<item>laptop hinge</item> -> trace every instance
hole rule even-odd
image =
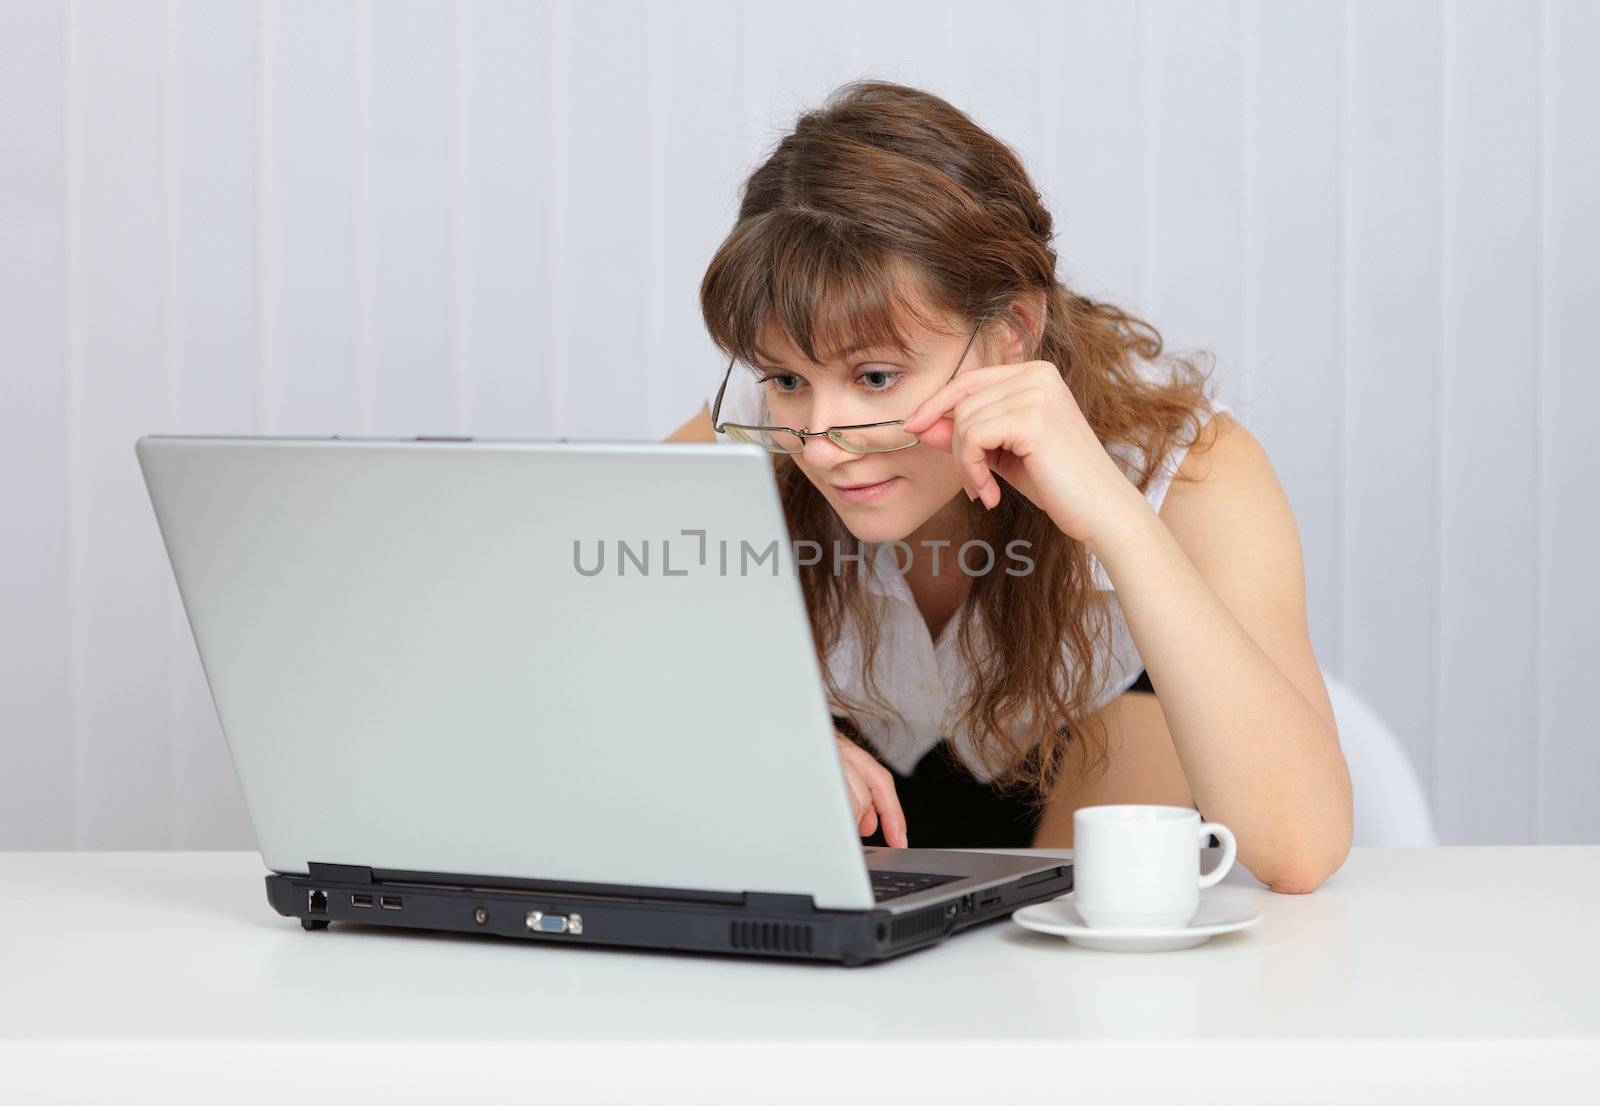
[[[814,897],[809,895],[782,893],[747,892],[743,893],[745,909],[758,910],[765,913],[789,913],[810,914],[816,912]]]
[[[783,893],[742,892],[743,907],[768,913],[811,914],[816,912],[814,897],[809,895]],[[308,862],[308,879],[335,883],[373,884],[377,882],[372,868],[368,866],[315,862]],[[708,901],[720,900],[727,905],[732,905],[732,896],[726,893],[704,893]],[[580,885],[567,885],[562,894],[582,894],[589,889],[579,890]],[[423,875],[419,873],[392,873],[385,871],[385,881],[394,882],[394,875]],[[647,891],[651,889],[606,888],[613,893],[622,890]],[[504,886],[505,890],[536,890],[513,886]],[[456,882],[452,878],[434,877],[439,882]],[[555,888],[544,888],[547,894]]]
[[[373,882],[372,869],[366,866],[348,865],[317,862],[308,862],[308,878],[329,882],[368,884]]]

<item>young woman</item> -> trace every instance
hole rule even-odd
[[[747,182],[736,224],[711,261],[700,289],[704,322],[731,364],[714,400],[668,440],[753,442],[771,450],[792,540],[825,552],[797,560],[860,833],[888,846],[1070,846],[1075,808],[1121,802],[1190,805],[1236,832],[1240,862],[1274,891],[1310,892],[1343,863],[1351,840],[1351,789],[1326,689],[1308,638],[1300,547],[1291,511],[1260,444],[1209,395],[1204,371],[1167,353],[1151,325],[1075,293],[1057,279],[1051,217],[1014,153],[944,100],[915,89],[874,81],[849,84],[799,122]]]

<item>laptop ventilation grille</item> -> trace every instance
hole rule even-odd
[[[809,924],[744,921],[733,921],[731,925],[730,941],[735,949],[764,952],[793,953],[812,953],[814,949],[813,927]]]
[[[943,907],[936,906],[896,920],[891,925],[891,943],[896,946],[907,942],[918,941],[943,933],[946,923]]]

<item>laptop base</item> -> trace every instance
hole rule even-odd
[[[536,884],[520,880],[432,873],[376,871],[366,867],[312,862],[307,875],[271,873],[264,878],[269,902],[280,915],[299,918],[305,930],[324,929],[333,922],[480,934],[550,943],[620,946],[818,960],[857,966],[937,944],[952,934],[1010,914],[1022,906],[1060,896],[1073,888],[1072,864],[1065,863],[977,893],[964,894],[908,912],[816,910],[811,896],[747,892],[738,894],[563,883]]]

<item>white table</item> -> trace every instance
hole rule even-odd
[[[714,955],[560,946],[339,925],[313,933],[268,908],[259,856],[245,852],[0,852],[0,1102],[739,1102],[1024,1102],[1023,1093],[1061,1102],[1495,1102],[1600,1102],[1600,847],[1356,849],[1343,869],[1311,896],[1276,896],[1238,869],[1214,892],[1253,901],[1266,916],[1259,926],[1191,950],[1154,954],[1093,953],[1002,921],[895,960],[859,968]]]

